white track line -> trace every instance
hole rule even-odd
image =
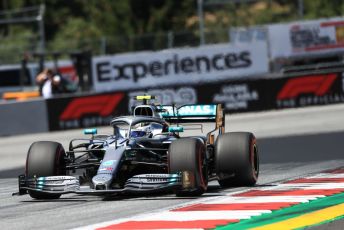
[[[135,218],[135,221],[184,221],[205,220],[223,220],[244,219],[248,219],[253,216],[257,216],[266,213],[271,213],[271,210],[254,210],[232,211],[225,211],[222,210],[218,211],[182,211],[174,212],[168,211],[160,213],[156,213],[142,218]]]
[[[242,203],[271,203],[276,202],[297,203],[303,203],[311,201],[309,200],[314,200],[321,197],[326,197],[322,195],[307,195],[305,196],[264,196],[244,197],[232,197],[222,198],[214,200],[203,202],[201,203],[210,204],[223,204]]]

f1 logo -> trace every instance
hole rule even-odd
[[[287,82],[279,93],[277,97],[278,100],[284,100],[294,98],[302,94],[309,94],[313,93],[317,96],[322,96],[326,94],[329,90],[335,80],[337,76],[337,74],[331,73],[332,74],[317,75],[311,76],[299,77],[292,79],[288,80]]]
[[[104,95],[92,96],[77,98],[71,101],[61,115],[59,120],[69,120],[78,119],[87,114],[97,114],[101,116],[109,116],[117,106],[124,96],[123,92],[111,95]]]

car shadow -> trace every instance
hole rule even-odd
[[[163,192],[148,194],[139,194],[135,195],[131,194],[121,195],[93,196],[89,195],[82,195],[76,194],[69,197],[62,197],[58,199],[44,200],[40,200],[36,199],[20,201],[23,203],[36,203],[45,202],[45,203],[49,202],[53,203],[74,202],[82,202],[105,201],[126,201],[126,202],[130,201],[147,200],[145,201],[152,200],[195,200],[201,198],[207,198],[219,196],[227,196],[229,192],[234,192],[239,191],[243,189],[250,189],[266,187],[277,186],[273,184],[259,184],[252,187],[237,187],[223,188],[218,185],[209,185],[206,192],[200,196],[191,196],[179,197],[170,192]]]

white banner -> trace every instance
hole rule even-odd
[[[209,45],[196,48],[173,49],[156,52],[146,52],[123,54],[111,56],[104,56],[92,58],[94,90],[98,91],[104,91],[146,88],[167,85],[179,85],[189,83],[196,84],[202,82],[209,82],[234,78],[239,78],[264,74],[268,72],[268,67],[267,46],[265,42],[254,43],[237,46],[227,44],[213,45]]]
[[[197,104],[197,94],[196,90],[192,87],[181,87],[176,89],[172,88],[155,89],[145,90],[139,90],[130,92],[128,97],[129,101],[128,107],[128,111],[131,111],[133,106],[137,106],[143,103],[134,99],[134,96],[147,94],[145,95],[154,95],[156,98],[155,102],[159,104],[166,105],[170,105],[175,104],[178,106],[186,104]]]
[[[271,58],[290,57],[300,55],[310,55],[326,53],[337,51],[344,51],[344,18],[330,18],[332,19],[327,19],[308,21],[285,24],[268,25],[268,36],[270,44],[270,52]]]
[[[231,27],[229,30],[230,43],[235,44],[241,44],[245,45],[249,43],[256,42],[267,42],[267,27],[265,26],[254,26],[250,27]]]

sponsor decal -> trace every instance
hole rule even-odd
[[[329,33],[323,33],[325,32],[325,28],[323,28],[321,32],[321,25],[317,23],[313,23],[315,24],[297,25],[293,25],[290,29],[290,38],[293,49],[294,52],[298,52],[300,50],[307,49],[305,50],[316,49],[322,47],[330,46],[330,45],[335,43],[335,39],[331,38],[331,34]]]
[[[282,89],[278,92],[277,97],[277,107],[280,108],[297,107],[302,106],[317,105],[344,102],[344,96],[343,91],[339,88],[340,80],[337,73],[330,73],[332,74],[316,75],[308,76],[291,78],[283,85]]]
[[[192,105],[188,106],[184,106],[179,109],[178,110],[178,115],[181,116],[193,116],[212,115],[216,115],[216,105]]]
[[[121,92],[113,95],[103,95],[86,97],[76,98],[71,101],[61,115],[59,120],[68,120],[77,119],[81,117],[86,114],[98,114],[102,116],[107,116],[111,114],[111,113],[123,97],[124,96]]]
[[[37,178],[38,182],[40,180],[48,181],[55,180],[75,180],[76,178],[72,176],[51,176],[47,177],[41,177]]]
[[[160,104],[167,105],[174,104],[178,105],[189,104],[196,104],[197,102],[197,93],[194,87],[182,87],[181,88],[177,88],[175,89],[171,88],[157,89],[153,89],[145,91],[137,91],[131,92],[128,94],[129,100],[129,105],[128,110],[131,111],[132,107],[141,104],[140,102],[134,99],[134,96],[141,95],[152,95],[156,96],[156,102]]]
[[[314,53],[322,54],[336,51],[338,52],[344,50],[344,17],[333,18],[290,23],[286,24],[276,24],[267,26],[268,30],[270,45],[270,53],[272,58],[289,57],[300,55],[314,55]]]
[[[117,161],[115,160],[107,160],[109,161],[102,162],[102,164],[100,165],[105,166],[111,166]]]
[[[111,167],[107,167],[103,168],[100,168],[99,171],[111,171],[114,169]]]
[[[229,33],[230,43],[235,44],[247,45],[249,43],[262,41],[265,42],[267,41],[267,30],[266,26],[253,26],[251,27],[231,27],[229,31]]]
[[[173,55],[173,58],[162,61],[157,60],[150,63],[138,62],[131,62],[121,65],[112,65],[108,62],[101,62],[96,65],[96,69],[99,82],[107,82],[111,80],[116,81],[123,79],[138,82],[142,78],[149,76],[162,77],[172,74],[178,75],[182,74],[199,73],[203,71],[208,72],[215,70],[220,71],[237,68],[249,67],[251,64],[250,52],[246,51],[236,53],[217,53],[210,57],[204,56],[200,56],[181,58],[177,54]],[[112,69],[116,74],[112,76],[108,75]]]
[[[124,93],[114,93],[116,94],[100,95],[90,96],[75,98],[70,101],[59,116],[59,128],[62,129],[74,128],[95,126],[100,125],[109,124],[109,123],[113,116],[112,115],[115,110],[124,97]]]
[[[173,112],[173,107],[171,106],[162,106],[163,109],[167,111],[160,114],[164,117],[169,117],[178,116],[186,116],[184,117],[191,116],[215,116],[216,114],[216,105],[186,105],[181,107],[176,111],[175,109]]]
[[[137,175],[134,177],[145,178],[168,178],[173,177],[177,175],[178,177],[178,174],[139,174],[141,175]]]
[[[148,181],[151,179],[149,178],[142,178],[134,177],[127,180],[129,181],[127,182],[132,183],[138,183],[142,184],[151,183],[155,183],[152,181]],[[161,182],[167,182],[167,180],[166,179],[162,179],[165,181],[157,181],[158,183]]]
[[[93,59],[93,78],[96,91],[127,89],[135,89],[149,87],[158,87],[162,85],[193,83],[215,81],[267,73],[268,69],[267,46],[265,42],[258,42],[242,46],[238,46],[227,44],[209,45],[196,48],[174,49],[156,52],[144,52],[132,54],[123,54],[119,55],[98,57]]]
[[[149,183],[150,182],[168,182],[169,180],[170,179],[162,178],[147,178],[147,182]]]
[[[322,96],[326,94],[328,92],[334,81],[337,77],[337,74],[327,74],[325,75],[306,76],[304,77],[293,78],[287,81],[287,82],[279,93],[277,97],[278,100],[281,100],[293,98],[297,97],[302,94],[313,94],[317,96]]]
[[[99,184],[100,183],[104,183],[112,179],[112,175],[110,174],[99,174],[95,176],[92,179],[93,183]]]
[[[137,183],[166,183],[168,182],[173,183],[178,181],[179,177],[179,175],[177,174],[139,174],[141,175],[136,175],[128,180],[128,182]]]
[[[72,81],[72,82],[76,82],[78,81],[78,77],[75,67],[72,65],[67,66],[69,65],[65,66],[60,66],[58,69],[59,71],[63,76],[64,77]]]
[[[43,187],[47,185],[52,186],[57,186],[55,187],[62,186],[67,186],[72,185],[77,187],[79,186],[79,182],[77,178],[70,176],[51,176],[49,177],[41,177],[37,178],[36,182],[37,188],[41,188],[39,189],[45,188]]]
[[[62,184],[66,181],[62,180],[54,180],[56,181],[50,180],[46,180],[48,181],[41,181],[37,182],[40,184],[49,185],[55,185]]]
[[[253,101],[258,101],[259,99],[259,95],[257,90],[252,90],[250,89],[248,84],[230,84],[228,85],[222,86],[220,92],[214,95],[213,98],[213,102],[216,103],[220,103],[225,105],[225,109],[231,110],[248,109],[248,102]]]

